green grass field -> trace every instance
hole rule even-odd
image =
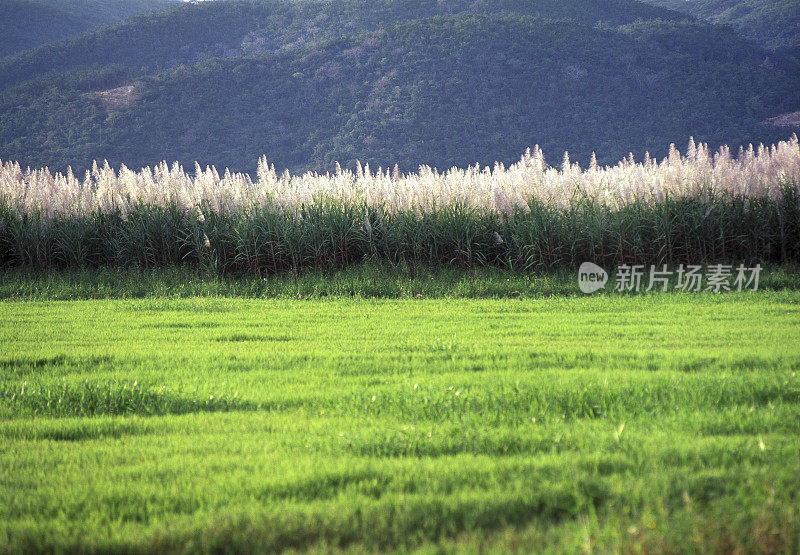
[[[486,299],[416,298],[412,287],[397,299],[363,299],[336,288],[301,299],[243,299],[222,283],[205,296],[174,299],[196,291],[173,285],[147,290],[114,284],[126,299],[51,301],[70,279],[10,279],[4,273],[0,311],[0,551],[174,551],[371,550],[476,551],[788,551],[800,550],[800,292],[785,289],[754,293],[567,296]],[[90,287],[76,296],[116,296]]]

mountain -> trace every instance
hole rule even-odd
[[[0,84],[9,85],[48,73],[118,64],[147,73],[185,63],[193,63],[213,57],[229,57],[252,56],[351,35],[404,21],[442,15],[505,13],[571,20],[592,25],[617,26],[643,19],[686,20],[686,15],[630,0],[419,0],[275,0],[247,1],[220,0],[213,2],[183,3],[161,12],[143,14],[117,24],[0,60]]]
[[[516,161],[527,146],[542,145],[551,162],[559,162],[565,150],[584,164],[595,150],[601,164],[614,162],[630,153],[664,155],[671,141],[683,145],[691,136],[714,145],[783,140],[793,131],[761,123],[770,118],[800,109],[800,64],[793,58],[765,50],[729,30],[634,2],[584,2],[355,1],[337,0],[329,2],[219,2],[185,5],[136,18],[1,61],[0,72],[9,83],[0,93],[0,158],[18,160],[25,165],[85,169],[94,158],[138,168],[164,159],[251,171],[261,153],[282,169],[327,171],[338,161],[351,168],[357,161],[414,171],[420,163],[446,167]]]
[[[0,0],[0,36],[4,37],[0,45],[0,57],[82,33],[90,29],[124,19],[136,14],[163,8],[173,4],[177,0]]]
[[[686,13],[715,24],[729,25],[742,35],[766,47],[774,48],[781,47],[800,47],[800,1],[796,0],[644,0],[648,3]]]

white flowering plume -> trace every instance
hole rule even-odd
[[[790,140],[768,147],[741,149],[735,157],[726,146],[712,153],[707,145],[691,142],[683,156],[673,145],[668,156],[660,162],[647,156],[639,163],[631,157],[611,167],[599,167],[593,160],[587,169],[569,161],[567,154],[560,168],[548,166],[539,147],[527,151],[518,162],[510,166],[455,168],[442,172],[423,165],[417,173],[401,174],[396,169],[372,171],[359,165],[355,172],[337,168],[333,174],[306,173],[301,175],[278,174],[263,156],[259,161],[255,182],[248,174],[225,171],[221,176],[215,168],[195,166],[194,174],[187,173],[180,165],[163,163],[134,172],[123,165],[118,172],[107,165],[95,165],[81,179],[70,171],[54,174],[46,169],[24,170],[15,162],[0,162],[0,201],[19,215],[36,213],[45,219],[98,212],[121,214],[124,219],[136,206],[176,206],[203,218],[202,209],[232,214],[258,207],[273,208],[295,215],[300,207],[327,200],[378,208],[391,213],[402,211],[424,212],[456,203],[486,213],[511,214],[517,209],[526,209],[531,198],[564,209],[576,198],[585,198],[614,208],[634,201],[653,202],[669,197],[689,196],[703,191],[775,198],[787,184],[800,188],[800,146],[796,134]]]

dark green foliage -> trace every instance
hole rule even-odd
[[[795,186],[786,186],[780,199],[701,192],[685,198],[669,198],[653,203],[635,201],[617,210],[593,202],[575,199],[565,211],[533,200],[510,216],[479,212],[460,205],[443,206],[431,211],[391,213],[363,205],[350,205],[331,200],[301,207],[297,216],[269,207],[249,207],[234,215],[221,215],[204,206],[205,221],[198,221],[175,206],[163,208],[141,205],[123,218],[118,214],[93,214],[44,220],[35,212],[21,216],[0,204],[0,265],[10,267],[65,268],[100,267],[155,268],[176,265],[211,267],[218,271],[262,275],[313,268],[340,268],[367,260],[393,264],[416,264],[453,265],[464,268],[495,266],[524,270],[576,267],[586,259],[602,264],[662,264],[728,262],[800,262],[800,197]]]
[[[0,5],[0,34],[3,38],[0,44],[0,57],[82,33],[90,29],[126,18],[136,14],[162,8],[173,4],[178,0],[1,0]]]
[[[89,68],[96,65],[122,64],[138,70],[154,71],[180,63],[190,63],[210,57],[272,52],[291,46],[300,47],[405,21],[442,15],[464,14],[509,13],[572,20],[587,24],[621,25],[641,19],[683,19],[680,14],[631,0],[502,0],[488,4],[479,0],[336,0],[332,2],[309,0],[232,0],[179,5],[162,12],[147,14],[55,44],[47,45],[0,62],[0,83],[12,83],[49,72]]]
[[[465,269],[447,265],[397,264],[367,262],[336,270],[313,268],[296,273],[285,273],[263,278],[250,274],[221,274],[210,268],[191,268],[184,265],[153,269],[115,268],[44,270],[33,268],[17,268],[0,270],[0,300],[51,300],[219,297],[240,298],[319,299],[332,297],[343,298],[393,299],[446,298],[469,299],[501,298],[532,299],[559,296],[583,296],[579,289],[574,269],[543,272],[519,271],[496,267],[480,267]],[[760,276],[759,291],[800,291],[800,265],[766,266]],[[253,333],[220,337],[219,341],[250,341],[283,340],[284,336]],[[45,359],[26,361],[31,366],[64,362]],[[162,325],[167,329],[185,327],[181,322]],[[0,366],[8,371],[10,366],[0,361]]]
[[[793,46],[800,46],[800,3],[794,0],[642,0],[648,3],[683,12],[716,24],[730,25],[742,35],[758,43],[768,47]]]

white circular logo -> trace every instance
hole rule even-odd
[[[590,262],[584,262],[579,269],[578,275],[579,287],[582,292],[586,294],[590,294],[604,288],[608,280],[608,273],[602,267]]]

